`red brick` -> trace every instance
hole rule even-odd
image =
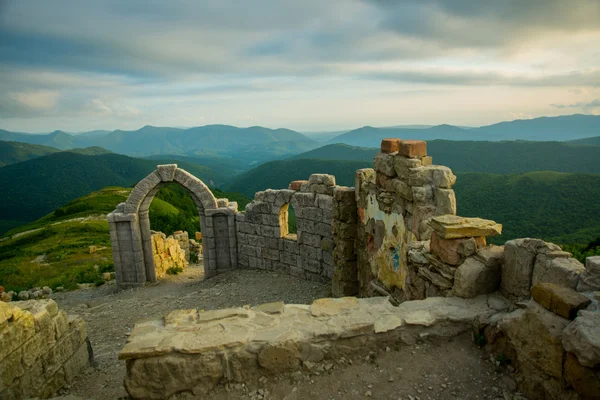
[[[385,138],[387,139],[382,139],[381,144],[381,152],[386,153],[394,153],[399,151],[400,149],[401,139],[393,138]]]
[[[305,180],[295,180],[297,181],[292,181],[289,185],[289,189],[292,190],[299,191],[302,184],[308,182]]]
[[[405,140],[400,143],[400,149],[399,154],[406,157],[413,158],[418,158],[427,156],[426,145],[426,141],[414,140]]]

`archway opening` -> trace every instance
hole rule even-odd
[[[184,231],[188,233],[189,238],[194,239],[196,236],[196,232],[201,232],[201,228],[200,219],[197,206],[188,190],[177,183],[167,183],[161,187],[152,200],[149,211],[150,226],[152,230],[162,232],[169,236],[178,231]]]
[[[292,204],[284,204],[280,210],[279,216],[280,236],[285,238],[294,239],[297,237],[296,214]]]

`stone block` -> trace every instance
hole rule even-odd
[[[323,184],[311,184],[310,189],[310,191],[316,194],[325,194],[331,196],[333,196],[333,192],[334,186],[331,186]]]
[[[580,276],[577,286],[578,291],[600,291],[600,256],[594,256],[592,257],[587,257],[586,260],[585,269]]]
[[[316,223],[314,226],[313,232],[323,237],[330,238],[332,237],[332,227],[330,223],[326,223],[320,222],[322,223]]]
[[[516,349],[519,362],[523,361],[531,363],[540,371],[558,379],[562,379],[564,354],[563,341],[567,336],[563,331],[571,321],[556,315],[534,301],[529,301],[526,310],[519,310],[507,315],[500,321],[499,326]]]
[[[434,192],[432,186],[426,185],[428,186],[416,186],[412,187],[412,198],[416,205],[432,205],[434,202]]]
[[[261,252],[261,256],[263,259],[277,261],[279,260],[279,252],[277,249],[273,249],[263,248]]]
[[[410,186],[403,180],[397,178],[389,181],[389,187],[399,196],[409,201],[413,201],[413,188]]]
[[[319,208],[315,207],[306,207],[302,208],[302,218],[304,219],[308,219],[308,220],[320,222],[322,220],[323,216],[323,210]]]
[[[470,240],[465,238],[457,239],[441,239],[437,233],[433,232],[431,236],[430,248],[432,254],[436,255],[442,262],[455,266],[459,264],[463,256],[458,251],[459,248],[464,247],[464,242]]]
[[[420,267],[418,270],[419,275],[420,275],[432,283],[436,286],[441,289],[451,289],[453,285],[451,281],[439,274],[424,267]]]
[[[568,351],[575,354],[579,362],[584,366],[592,368],[600,366],[600,313],[591,311],[581,310],[574,321],[564,330],[563,341],[564,348]]]
[[[7,323],[0,336],[0,360],[4,359],[9,354],[13,352],[29,339],[33,337],[36,331],[35,328],[34,318],[30,312],[22,310],[9,304],[8,305],[11,309],[11,316],[7,319]],[[0,307],[5,308],[8,303],[0,302]],[[7,311],[4,311],[6,316]]]
[[[583,309],[591,303],[590,299],[572,289],[552,283],[540,283],[535,285],[531,289],[531,295],[535,300],[547,309],[564,318],[575,319],[579,310]]]
[[[309,272],[316,274],[320,274],[322,271],[322,266],[320,261],[316,259],[298,259],[298,266]]]
[[[309,182],[312,184],[322,184],[328,186],[335,186],[336,184],[335,180],[335,176],[327,174],[312,174],[309,178]]]
[[[322,238],[324,239],[320,239],[320,247],[322,250],[331,252],[334,249],[335,245],[333,240],[329,238]]]
[[[422,157],[427,156],[426,142],[419,140],[405,140],[400,143],[399,155],[409,158],[418,158]]]
[[[82,344],[79,347],[70,358],[63,366],[65,379],[68,384],[72,383],[77,375],[88,366],[90,362],[90,358],[89,349],[87,341]]]
[[[432,158],[431,156],[425,156],[420,158],[422,166],[428,166],[433,165]]]
[[[328,195],[318,194],[316,196],[315,202],[315,206],[316,206],[321,209],[326,210],[331,210],[333,207],[333,197]]]
[[[280,254],[280,261],[285,264],[290,265],[297,266],[297,261],[298,255],[296,254],[283,252],[281,253]]]
[[[469,218],[452,215],[443,215],[433,217],[430,224],[433,229],[441,239],[452,239],[473,237],[501,235],[502,230],[502,225],[495,222],[495,221],[478,218]]]
[[[524,298],[529,297],[533,271],[535,260],[538,253],[546,254],[552,251],[559,250],[561,248],[553,244],[547,243],[539,239],[524,238],[507,241],[505,245],[504,256],[504,265],[502,269],[502,274],[501,287],[503,292],[520,298]]]
[[[289,188],[290,190],[299,191],[301,188],[302,184],[305,184],[309,182],[305,180],[295,180],[297,181],[293,181],[289,184]]]
[[[395,153],[399,152],[400,148],[401,139],[395,138],[386,138],[381,140],[381,152],[384,153]]]
[[[15,380],[26,372],[21,362],[22,358],[22,348],[17,348],[17,349],[4,358],[0,362],[0,393],[12,385]]]
[[[417,168],[422,166],[420,159],[412,158],[398,157],[394,157],[394,170],[397,176],[403,180],[408,179],[412,169]]]
[[[567,353],[564,368],[565,380],[576,392],[582,399],[598,399],[600,392],[600,370],[586,367],[580,364],[576,356],[571,353]]]
[[[396,177],[395,166],[395,157],[389,154],[383,153],[378,153],[374,159],[374,170],[382,173],[390,177]]]
[[[315,194],[313,193],[295,193],[293,197],[294,201],[298,204],[299,208],[308,207],[314,207],[315,199]]]
[[[457,268],[454,279],[453,293],[459,297],[470,298],[483,294],[493,293],[497,290],[500,284],[501,274],[501,265],[497,263],[486,264],[475,257],[469,257]]]
[[[532,279],[532,285],[546,282],[555,284],[573,289],[576,289],[579,277],[585,268],[580,262],[573,258],[555,258],[551,256],[543,254],[539,254],[536,258],[533,270]]]
[[[434,192],[435,201],[436,207],[436,215],[444,215],[448,214],[452,215],[456,215],[456,209],[457,207],[456,202],[456,198],[454,190],[448,189],[436,188]]]

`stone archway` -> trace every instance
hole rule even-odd
[[[165,183],[176,182],[189,190],[198,210],[203,236],[205,274],[207,277],[237,267],[237,245],[235,225],[235,214],[237,210],[237,203],[231,203],[226,199],[217,199],[202,181],[186,171],[178,168],[176,164],[158,165],[157,169],[142,180],[134,187],[126,202],[119,204],[115,210],[107,216],[109,224],[117,285],[119,289],[137,286],[156,281],[156,273],[153,259],[149,218],[149,207],[154,197]]]

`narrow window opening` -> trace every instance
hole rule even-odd
[[[279,215],[279,220],[281,237],[296,240],[297,236],[296,219],[296,215],[294,210],[291,204],[286,204],[281,207]]]

